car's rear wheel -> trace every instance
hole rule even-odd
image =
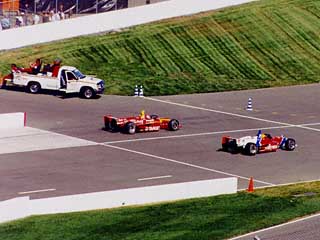
[[[109,119],[105,119],[104,122],[104,130],[109,131],[110,130]]]
[[[227,150],[228,152],[228,143],[223,143],[222,146],[222,150],[226,152]]]
[[[252,143],[247,143],[244,149],[244,154],[249,155],[251,156],[256,155],[257,151],[257,147],[256,144]]]
[[[238,147],[236,142],[237,141],[233,139],[233,140],[230,141],[226,144],[228,145],[224,147],[226,147],[226,151],[231,153],[234,154],[238,153],[239,152]]]
[[[168,129],[172,131],[176,131],[179,130],[179,121],[175,119],[171,119],[168,124]]]
[[[116,119],[112,119],[105,122],[105,129],[109,131],[116,132],[118,131],[118,126],[117,121]]]
[[[288,138],[285,144],[285,149],[289,151],[293,151],[295,149],[296,145],[296,143],[294,139],[290,138]]]
[[[28,85],[28,91],[33,94],[36,94],[40,92],[41,88],[40,84],[36,82],[30,82]]]
[[[135,134],[136,132],[136,127],[135,123],[131,122],[128,122],[125,126],[125,132],[129,134]]]

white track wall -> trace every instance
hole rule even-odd
[[[1,136],[1,130],[5,130],[8,131],[12,129],[24,128],[26,120],[26,115],[27,114],[19,112],[21,113],[14,113],[0,114],[0,138]]]
[[[204,197],[225,194],[237,193],[237,178],[231,177],[232,178],[227,178],[199,181],[173,184],[136,188],[94,193],[83,194],[41,199],[30,200],[29,197],[16,198],[8,201],[0,202],[0,223],[33,215],[60,213],[91,210],[96,209],[101,209],[152,203],[192,198]]]
[[[150,22],[180,16],[189,15],[197,13],[245,3],[254,1],[252,0],[172,0],[158,3],[115,11],[75,18],[62,21],[23,27],[24,28],[15,28],[3,31],[0,31],[0,50],[5,50],[17,48],[35,44],[48,42],[85,35],[116,30]]]

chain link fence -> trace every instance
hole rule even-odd
[[[159,2],[167,1],[169,0],[0,0],[0,30],[3,30],[15,27],[19,27],[49,22],[58,21],[70,18],[92,14],[96,14],[109,11],[114,11],[127,8],[141,6],[148,4],[151,4]]]

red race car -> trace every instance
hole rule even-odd
[[[228,136],[222,137],[222,149],[227,152],[236,153],[241,152],[247,155],[254,155],[257,153],[271,152],[275,152],[277,149],[281,149],[289,151],[293,151],[296,147],[296,141],[291,138],[287,138],[283,136],[275,136],[273,137],[269,134],[263,134],[260,130],[256,136],[247,136],[239,138],[232,138]]]
[[[171,131],[175,131],[180,130],[181,126],[178,120],[174,119],[166,118],[161,118],[156,115],[149,115],[145,114],[143,110],[142,110],[139,116],[126,117],[122,118],[116,118],[110,115],[104,116],[104,122],[105,130],[114,132],[119,131],[130,134],[133,134],[137,132],[147,132],[158,131],[161,129],[166,129]]]

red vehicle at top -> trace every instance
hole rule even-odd
[[[104,122],[105,130],[114,132],[119,131],[130,134],[133,134],[137,132],[146,132],[159,131],[160,129],[164,129],[172,131],[178,131],[181,127],[179,121],[175,119],[165,118],[161,118],[156,115],[149,115],[145,114],[144,110],[142,110],[139,116],[134,116],[121,118],[117,118],[110,115],[104,116]]]

